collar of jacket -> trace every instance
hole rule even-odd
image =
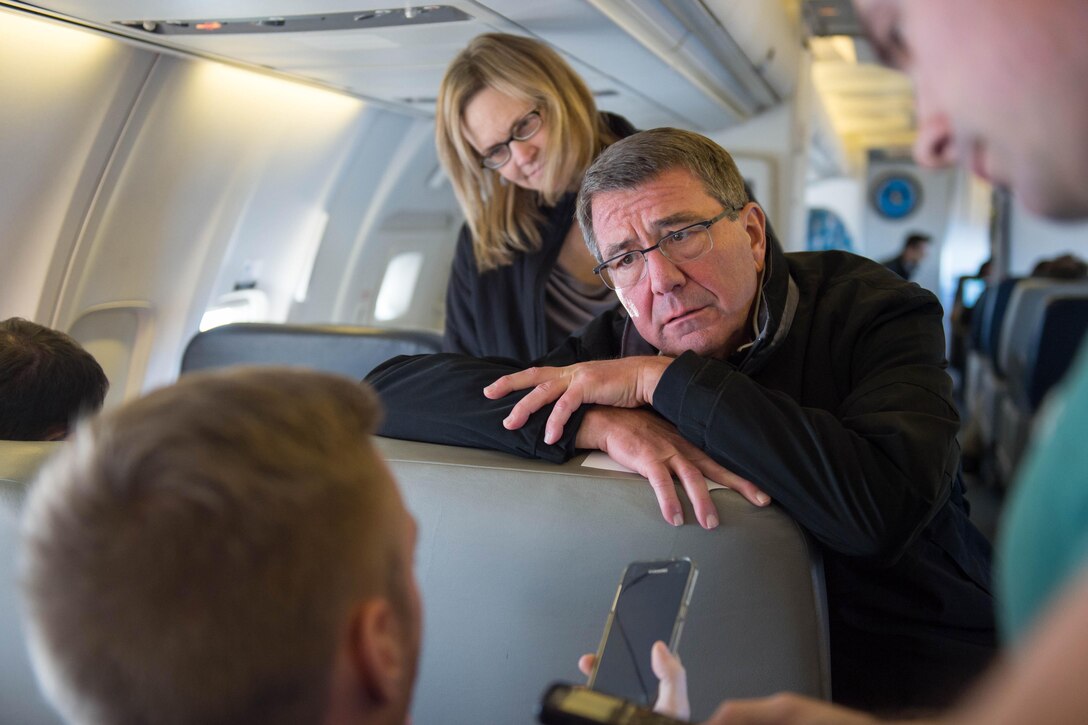
[[[788,335],[797,307],[799,296],[797,285],[790,275],[786,258],[774,230],[768,221],[766,228],[767,241],[766,250],[766,261],[754,303],[756,310],[753,320],[753,340],[736,351],[727,362],[743,372],[750,374],[760,369]],[[620,348],[622,357],[637,355],[657,355],[659,351],[643,339],[628,317],[623,328]]]

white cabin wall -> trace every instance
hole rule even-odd
[[[797,179],[803,179],[803,166],[798,171],[796,160],[805,156],[800,149],[804,143],[805,135],[796,126],[795,103],[791,100],[733,127],[707,135],[732,154],[742,175],[754,184],[753,191],[763,206],[785,249],[790,252],[804,247],[798,244],[799,229],[803,228],[803,188],[798,188]]]
[[[1014,276],[1027,276],[1038,261],[1070,253],[1088,260],[1088,224],[1050,221],[1033,214],[1014,201],[1010,210],[1009,231],[1010,249],[1008,273]]]
[[[861,179],[847,176],[838,176],[818,180],[807,185],[805,192],[805,204],[807,209],[822,208],[828,209],[836,213],[844,224],[856,251],[861,236],[865,211],[864,206],[863,184]]]
[[[915,272],[912,280],[940,297],[940,260],[949,222],[950,200],[953,194],[956,171],[947,169],[936,170],[919,167],[910,162],[890,161],[870,161],[866,174],[866,197],[863,233],[859,241],[858,252],[879,261],[896,256],[908,234],[915,231],[930,235],[933,241],[928,255]],[[921,189],[921,199],[917,209],[905,218],[892,220],[879,215],[874,209],[868,197],[875,181],[890,173],[910,175],[917,180]]]
[[[953,190],[949,207],[948,222],[939,253],[941,300],[947,310],[951,310],[958,280],[962,276],[973,276],[991,255],[992,186],[964,169],[958,169],[953,172]]]
[[[739,124],[707,135],[732,154],[743,176],[754,184],[754,190],[786,251],[804,250],[806,221],[805,186],[811,118],[809,110],[812,100],[809,67],[811,59],[807,52],[791,54],[791,60],[797,64],[795,92],[774,107]]]
[[[51,273],[64,279],[56,306],[43,301],[40,319],[73,334],[101,361],[112,383],[108,405],[175,379],[183,346],[196,330],[228,249],[241,250],[240,257],[275,246],[279,252],[264,269],[269,290],[286,301],[297,286],[300,264],[291,249],[310,212],[325,203],[364,105],[356,99],[211,62],[158,55],[83,31],[4,15],[5,29],[28,24],[55,35],[60,46],[76,47],[84,40],[103,49],[101,62],[43,47],[42,67],[56,67],[61,80],[37,78],[43,100],[29,107],[19,103],[20,132],[6,134],[5,151],[3,208],[8,230],[17,229],[19,240],[3,269],[4,282],[28,278],[10,307],[5,293],[4,314],[31,313]],[[6,98],[21,98],[16,74],[0,74]],[[141,91],[136,96],[132,80],[153,64]],[[19,56],[20,69],[33,68],[24,49]],[[26,196],[36,189],[50,189],[53,197],[39,192],[33,204]],[[74,232],[71,245],[59,238],[65,229]],[[122,111],[130,116],[121,124],[113,114]],[[287,305],[278,303],[276,315],[285,316]],[[31,146],[23,157],[11,149]],[[17,211],[32,218],[23,223]],[[8,204],[18,198],[21,209]]]
[[[328,208],[330,220],[319,250],[305,301],[296,302],[288,319],[293,322],[331,322],[441,331],[444,321],[444,295],[461,214],[449,182],[440,170],[434,146],[434,120],[371,108]],[[411,306],[395,319],[377,319],[374,308],[389,263],[401,253],[418,252],[423,255],[423,267],[410,294]]]
[[[0,97],[6,99],[0,105],[0,221],[4,262],[0,267],[0,319],[18,315],[48,325],[54,324],[55,303],[72,253],[100,179],[155,55],[90,33],[0,9]]]

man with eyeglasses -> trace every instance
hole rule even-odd
[[[968,520],[955,438],[959,422],[944,365],[942,310],[932,294],[895,277],[876,262],[840,252],[784,254],[769,234],[764,211],[749,198],[730,154],[704,136],[673,129],[655,129],[621,140],[602,153],[585,175],[578,201],[578,220],[605,282],[616,290],[624,310],[602,315],[527,371],[500,360],[443,356],[399,358],[369,376],[390,410],[381,434],[495,449],[560,461],[583,449],[599,449],[650,479],[665,520],[679,526],[683,514],[671,478],[680,479],[704,528],[719,524],[702,476],[731,486],[759,505],[772,498],[814,536],[823,552],[828,594],[833,696],[836,701],[878,710],[931,708],[949,702],[992,658],[994,639],[988,544]]]

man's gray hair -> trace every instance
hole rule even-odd
[[[322,722],[337,639],[351,605],[361,596],[386,596],[397,551],[385,526],[395,497],[370,439],[381,413],[375,394],[352,380],[322,373],[272,368],[239,369],[192,375],[82,426],[33,485],[24,514],[23,583],[28,636],[38,676],[51,700],[71,723]]]
[[[600,154],[584,175],[577,203],[577,218],[587,245],[598,261],[602,261],[592,223],[592,203],[595,195],[606,192],[631,190],[672,169],[686,169],[701,181],[707,193],[727,208],[740,208],[749,201],[744,182],[730,154],[719,145],[702,135],[674,128],[658,128],[637,133],[613,144]]]

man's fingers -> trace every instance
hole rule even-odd
[[[596,654],[583,654],[578,660],[578,667],[582,674],[588,677],[590,676],[596,663]]]
[[[740,493],[751,503],[758,506],[765,506],[771,504],[771,497],[753,483],[722,467],[708,457],[699,465],[707,479],[725,486]]]
[[[561,438],[564,428],[570,417],[584,402],[580,387],[572,386],[567,389],[556,402],[546,424],[544,441],[549,445],[553,444]]]
[[[664,465],[658,464],[649,469],[641,472],[649,481],[657,498],[661,512],[666,521],[674,526],[679,526],[683,524],[684,520],[682,508],[676,494],[671,472]]]
[[[557,379],[551,379],[538,385],[515,404],[508,415],[503,421],[503,426],[509,430],[515,430],[521,428],[528,420],[531,415],[563,395],[566,389],[566,385],[564,381]]]
[[[715,529],[719,523],[719,519],[716,508],[710,496],[702,471],[680,455],[674,458],[673,465],[681,484],[687,493],[693,507],[697,521],[706,529]]]
[[[512,392],[535,386],[554,375],[556,368],[544,367],[540,368],[530,368],[514,373],[502,376],[483,389],[484,395],[490,399],[499,399]]]
[[[690,707],[687,690],[686,673],[678,657],[670,652],[664,642],[656,641],[651,649],[651,661],[653,672],[660,682],[658,697],[654,707],[655,712],[675,718],[685,720],[690,717]]]

